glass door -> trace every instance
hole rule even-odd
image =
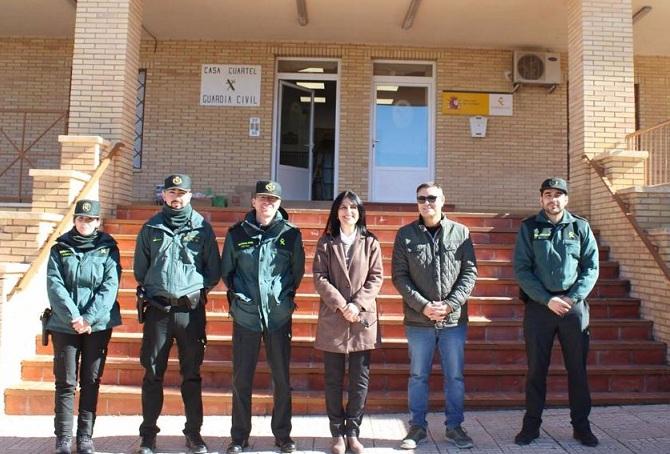
[[[373,129],[372,133],[371,200],[382,202],[413,202],[415,198],[414,190],[421,183],[432,179],[433,175],[432,165],[433,159],[432,130],[432,88],[430,84],[409,82],[405,79],[396,83],[392,80],[376,81],[374,89]]]
[[[282,185],[284,199],[291,200],[311,200],[312,180],[312,162],[314,103],[314,91],[285,81],[279,81],[279,98],[277,139],[278,149],[278,156],[276,173],[278,182]]]

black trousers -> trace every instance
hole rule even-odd
[[[291,320],[278,330],[258,332],[247,329],[234,322],[233,329],[233,396],[231,438],[234,442],[242,443],[248,439],[251,429],[251,402],[253,386],[253,379],[258,360],[261,339],[265,345],[266,358],[272,374],[273,392],[273,409],[271,423],[272,432],[276,438],[282,440],[288,438],[291,432],[292,402],[289,372],[291,341]]]
[[[80,386],[80,396],[77,423],[77,436],[92,436],[96,413],[100,381],[103,372],[107,354],[107,347],[110,340],[112,330],[108,329],[90,334],[72,334],[53,332],[52,337],[54,352],[55,402],[55,413],[54,424],[56,436],[72,436],[73,422],[73,411],[78,375]]]
[[[363,417],[368,391],[370,364],[370,350],[347,353],[324,352],[323,356],[325,375],[325,386],[326,408],[329,419],[331,435],[335,437],[340,435],[359,436],[359,430]],[[343,390],[345,370],[348,361],[348,398],[345,411],[343,404]]]
[[[180,372],[182,378],[181,393],[186,415],[186,422],[183,432],[192,434],[199,433],[202,425],[203,414],[200,367],[203,361],[206,342],[206,318],[204,304],[200,305],[192,310],[182,307],[174,308],[170,313],[165,313],[151,306],[147,311],[143,329],[143,338],[140,359],[145,371],[142,386],[142,403],[143,421],[140,427],[140,436],[155,436],[160,430],[156,424],[163,405],[163,379],[167,368],[169,354],[175,339],[177,343]]]
[[[558,335],[568,376],[568,386],[571,422],[575,430],[581,431],[590,429],[588,418],[591,410],[591,401],[586,369],[586,365],[589,347],[590,335],[588,327],[582,330],[582,310],[574,309],[563,317],[559,317],[544,305],[530,301],[525,305],[524,330],[528,363],[528,372],[526,386],[526,411],[523,423],[524,429],[531,430],[539,429],[546,396],[546,381],[554,338]]]

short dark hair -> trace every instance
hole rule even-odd
[[[416,194],[418,194],[422,189],[435,188],[439,190],[442,194],[444,197],[444,192],[442,187],[440,185],[433,181],[429,181],[421,184],[416,188]]]
[[[359,218],[356,224],[361,236],[375,236],[367,230],[366,221],[366,212],[362,201],[358,195],[352,191],[346,190],[338,194],[338,195],[333,202],[331,208],[327,221],[324,234],[336,237],[340,235],[340,222],[338,216],[339,208],[345,198],[349,199],[357,206],[359,214]]]

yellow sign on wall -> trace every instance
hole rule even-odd
[[[468,92],[442,91],[442,113],[448,115],[487,116],[511,116],[513,111],[512,104],[513,99],[511,94],[502,94],[486,93]]]
[[[457,92],[449,91],[444,91],[442,96],[443,98],[442,113],[450,115],[466,115],[470,116],[483,115],[488,115],[489,111],[489,97],[488,93]]]

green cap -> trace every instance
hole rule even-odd
[[[76,202],[74,216],[85,216],[93,218],[100,218],[100,202],[96,200],[83,199]]]
[[[164,182],[164,190],[175,189],[181,189],[185,191],[191,191],[191,179],[188,175],[182,174],[175,174],[167,177]]]
[[[551,189],[556,189],[561,191],[566,194],[568,194],[568,186],[566,181],[562,178],[552,177],[552,178],[545,179],[540,188],[541,194],[544,190]]]
[[[255,189],[255,195],[267,195],[276,197],[281,199],[282,194],[282,190],[281,185],[277,182],[269,180],[261,180],[257,181]]]

